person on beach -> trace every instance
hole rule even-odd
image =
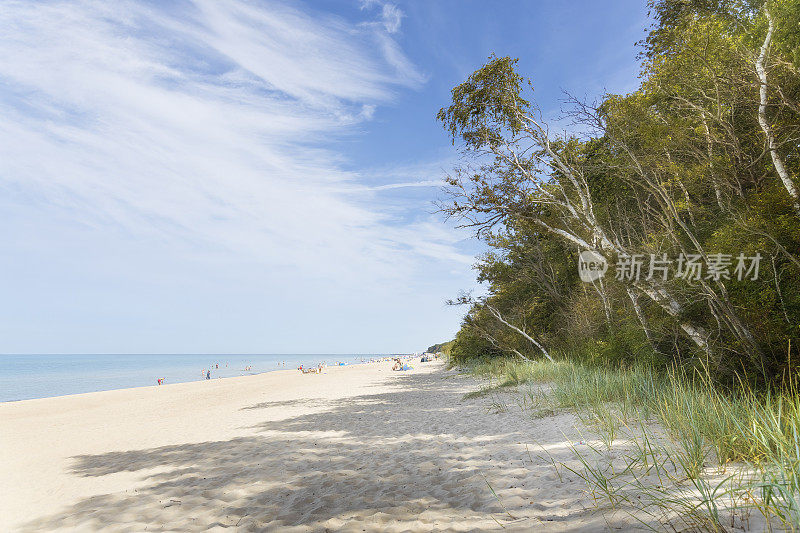
[[[206,373],[206,380],[210,380],[211,376],[210,368]]]

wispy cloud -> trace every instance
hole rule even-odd
[[[332,276],[380,277],[414,269],[423,257],[462,263],[470,260],[453,249],[458,238],[425,219],[400,224],[373,191],[435,185],[431,179],[377,185],[364,182],[361,174],[343,171],[341,156],[327,147],[326,141],[350,133],[353,126],[372,118],[376,106],[390,103],[403,88],[417,88],[426,81],[392,38],[402,22],[402,11],[383,2],[378,13],[362,12],[379,20],[365,24],[276,2],[194,0],[177,3],[77,1],[24,2],[4,1],[0,19],[0,180],[7,202],[60,208],[76,223],[104,228],[111,224],[135,235],[153,235],[187,246],[225,250],[253,256],[262,262],[312,270],[324,265]]]
[[[396,183],[372,187],[373,190],[387,190],[403,188],[422,187],[441,187],[445,186],[445,182],[442,180],[426,180],[424,181]]]
[[[401,28],[402,20],[405,15],[402,10],[392,3],[384,0],[362,0],[361,5],[361,9],[366,10],[377,6],[380,10],[381,18],[381,22],[388,33],[397,33]]]

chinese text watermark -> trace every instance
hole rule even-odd
[[[735,279],[740,281],[745,280],[757,280],[762,257],[759,252],[752,256],[746,256],[743,252],[736,255],[720,253],[707,254],[704,260],[702,254],[687,254],[681,253],[675,258],[670,258],[667,253],[662,254],[620,254],[615,265],[615,280],[626,281],[682,279],[691,282],[706,280],[718,281]],[[597,251],[582,251],[579,257],[579,274],[582,281],[593,282],[603,277],[608,267],[608,261]]]

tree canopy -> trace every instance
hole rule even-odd
[[[770,383],[795,370],[800,359],[800,154],[800,4],[791,0],[654,0],[649,4],[655,22],[641,46],[642,80],[638,91],[625,95],[607,94],[596,104],[571,99],[568,113],[575,126],[572,133],[551,132],[535,103],[533,82],[518,72],[516,59],[495,56],[452,90],[452,102],[436,116],[463,153],[463,163],[448,176],[448,195],[441,206],[445,215],[472,229],[490,248],[476,266],[479,280],[488,284],[488,295],[477,299],[462,294],[456,301],[470,306],[450,353],[455,359],[508,354],[527,358],[550,357],[551,351],[601,362],[675,364],[701,367],[721,380],[739,379],[744,375]],[[605,275],[587,282],[578,275],[582,252],[593,252],[609,262]]]

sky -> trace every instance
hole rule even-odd
[[[302,2],[226,0],[4,1],[0,17],[0,353],[411,353],[453,337],[465,310],[444,304],[461,290],[475,288],[474,257],[482,249],[468,231],[445,222],[433,203],[443,196],[441,179],[460,157],[434,116],[449,100],[450,90],[494,54],[520,57],[519,71],[533,79],[536,100],[547,118],[557,122],[564,91],[587,98],[637,89],[636,45],[649,23],[643,1],[443,1],[325,0]]]

